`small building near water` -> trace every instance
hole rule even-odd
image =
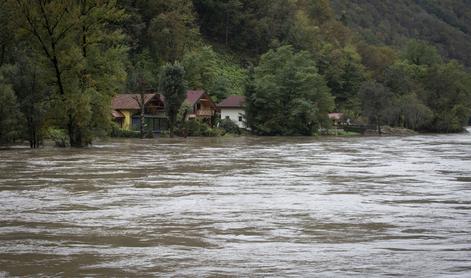
[[[344,117],[344,115],[343,113],[339,113],[335,112],[336,113],[329,113],[328,116],[334,126],[340,125],[341,124]]]
[[[221,119],[229,119],[236,123],[240,128],[247,128],[244,120],[245,116],[245,112],[244,108],[245,104],[245,96],[237,96],[233,95],[235,96],[230,96],[225,99],[217,105],[221,115]]]
[[[141,98],[141,94],[121,94],[114,97],[112,101],[112,113],[113,119],[122,129],[129,130],[140,130]],[[146,129],[150,129],[154,132],[157,133],[168,129],[168,122],[164,108],[164,103],[160,94],[156,93],[146,93],[144,96],[144,107],[145,113],[144,113]]]
[[[187,96],[185,100],[186,104],[190,106],[190,111],[186,117],[187,120],[191,120],[196,119],[205,122],[211,126],[214,122],[214,118],[216,115],[217,108],[215,104],[206,92],[200,90],[192,91],[192,90],[187,92]]]
[[[114,97],[112,101],[112,115],[114,122],[116,122],[120,128],[127,130],[140,130],[141,98],[141,94],[121,94]],[[146,93],[144,96],[145,122],[147,130],[151,130],[155,133],[159,133],[168,129],[168,119],[165,112],[165,108],[164,97],[157,93]],[[216,115],[217,108],[215,104],[207,94],[203,90],[197,91],[188,91],[186,97],[185,103],[190,106],[190,110],[185,120],[191,120],[195,119],[203,121],[210,125],[214,124],[214,118]]]

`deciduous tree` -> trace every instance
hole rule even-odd
[[[318,73],[315,62],[307,51],[295,52],[291,46],[284,46],[275,50],[271,50],[262,56],[259,66],[255,69],[254,92],[248,94],[248,122],[253,132],[265,135],[310,135],[318,131],[322,123],[326,123],[328,112],[333,109],[333,99],[323,77]]]
[[[39,53],[47,62],[45,69],[49,71],[49,79],[55,83],[55,95],[52,105],[55,109],[57,125],[67,130],[71,147],[79,147],[89,144],[94,136],[106,134],[106,129],[110,127],[110,107],[111,99],[123,82],[126,76],[123,60],[126,56],[126,49],[123,45],[123,36],[115,24],[125,16],[124,11],[116,8],[116,1],[83,0],[79,1],[68,0],[60,1],[38,0],[39,1],[10,0],[12,10],[15,12],[16,25],[22,35],[22,39],[29,42],[32,48]]]
[[[381,134],[381,126],[387,118],[389,113],[388,108],[390,108],[392,103],[393,95],[389,89],[385,87],[381,84],[373,81],[366,81],[361,87],[359,91],[359,95],[362,105],[362,109],[363,115],[369,118],[369,121],[375,124],[378,134]]]
[[[174,133],[175,126],[177,122],[177,118],[180,108],[185,100],[186,94],[186,88],[184,78],[185,73],[184,68],[177,62],[173,64],[167,64],[161,69],[159,91],[164,96],[165,108],[169,123],[170,136],[173,137]]]

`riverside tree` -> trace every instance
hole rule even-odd
[[[248,124],[254,133],[265,135],[311,135],[319,130],[322,124],[327,123],[327,114],[334,108],[334,101],[323,77],[318,73],[316,65],[310,54],[305,51],[295,52],[291,46],[284,46],[275,50],[271,50],[262,56],[259,66],[255,68],[254,87],[249,89],[254,91],[247,93]]]
[[[170,137],[173,137],[178,114],[181,107],[185,99],[186,95],[186,88],[184,80],[185,72],[183,67],[177,61],[173,64],[168,64],[162,67],[160,77],[159,90],[162,94],[164,96],[165,108],[169,123]]]
[[[24,48],[26,49],[18,59],[10,78],[15,92],[18,99],[19,108],[23,114],[26,121],[26,130],[24,134],[25,139],[29,142],[31,148],[38,148],[42,142],[43,138],[46,133],[46,125],[47,115],[50,111],[50,105],[49,101],[51,97],[51,88],[46,83],[45,73],[42,69],[42,64],[37,61],[37,57],[28,53],[28,48]]]
[[[425,92],[423,96],[428,107],[432,110],[433,114],[432,124],[428,129],[433,131],[444,132],[458,132],[463,130],[463,126],[467,125],[471,112],[471,77],[462,66],[455,62],[451,62],[444,64],[437,64],[428,69],[424,82]]]
[[[17,99],[14,93],[12,86],[5,77],[5,72],[11,69],[5,67],[0,67],[0,133],[0,144],[10,143],[17,139],[21,137],[22,129],[22,116],[19,110]]]
[[[368,117],[370,123],[374,123],[376,127],[378,134],[381,134],[381,126],[384,122],[388,116],[389,111],[388,108],[391,107],[393,95],[389,89],[385,87],[381,84],[373,81],[366,81],[361,87],[359,91],[359,96],[362,106],[362,112],[364,116]]]
[[[126,57],[126,48],[123,44],[124,38],[116,24],[124,18],[124,11],[118,8],[115,1],[81,0],[50,1],[42,0],[38,1],[10,0],[10,7],[15,15],[15,24],[20,38],[30,44],[34,52],[41,53],[44,69],[48,72],[47,83],[54,84],[54,95],[50,104],[54,107],[54,116],[57,127],[67,130],[70,145],[74,147],[80,147],[90,144],[95,135],[104,135],[110,125],[110,118],[109,114],[111,99],[126,78],[123,57]]]

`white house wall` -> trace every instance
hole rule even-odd
[[[235,108],[222,108],[221,111],[221,119],[225,119],[228,117],[234,122],[241,128],[245,128],[244,119],[243,115],[245,115],[245,111],[243,109]],[[239,121],[239,117],[241,117],[242,115],[242,121]]]

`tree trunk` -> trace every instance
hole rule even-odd
[[[170,138],[173,138],[174,137],[174,133],[175,123],[176,122],[174,118],[173,117],[172,115],[168,120],[169,120],[169,134]]]
[[[84,147],[83,137],[82,136],[82,132],[80,128],[76,123],[74,118],[70,115],[69,116],[68,127],[69,143],[71,147],[78,148]]]
[[[145,129],[144,131],[145,121],[145,98],[144,94],[141,89],[140,98],[140,109],[141,107],[140,116],[140,138],[143,139],[144,139],[145,135]]]
[[[379,116],[376,116],[376,120],[377,130],[378,134],[381,135],[381,131],[380,118]]]
[[[39,138],[38,129],[34,122],[34,120],[31,116],[27,118],[27,127],[28,125],[29,133],[28,140],[30,144],[30,148],[34,149],[39,148],[40,142],[39,143]]]

